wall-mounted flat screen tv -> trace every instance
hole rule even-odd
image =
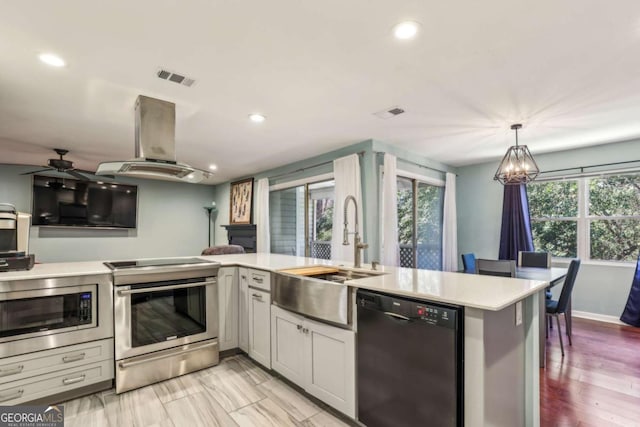
[[[33,197],[32,226],[52,226],[122,228],[136,228],[137,218],[137,186],[111,182],[89,181],[33,175]]]

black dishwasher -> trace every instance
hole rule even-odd
[[[392,427],[426,425],[431,427],[464,425],[463,408],[463,378],[464,368],[463,333],[464,313],[461,307],[394,297],[370,291],[357,290],[357,328],[358,420],[368,427]]]

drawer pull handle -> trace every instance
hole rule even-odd
[[[12,394],[0,396],[0,402],[4,402],[10,400],[16,399],[22,397],[23,393],[24,393],[24,389],[20,389]]]
[[[210,347],[218,346],[218,342],[212,342],[194,347],[182,350],[182,349],[175,350],[168,353],[159,355],[151,356],[141,356],[141,358],[137,360],[129,361],[123,361],[118,363],[118,366],[122,369],[126,369],[133,366],[144,364],[155,361],[171,357],[182,356],[186,353],[201,350]]]
[[[254,293],[253,295],[252,293],[252,297],[255,299],[262,301],[262,295]]]
[[[259,283],[263,283],[263,278],[259,277],[255,277],[254,275],[253,280],[254,282]]]
[[[64,378],[62,382],[63,382],[64,385],[68,385],[81,382],[85,380],[86,376],[87,375],[83,374],[79,376],[74,378]]]
[[[18,374],[22,372],[24,368],[24,365],[19,365],[17,366],[12,368],[6,369],[0,369],[0,377],[3,377],[11,375]]]
[[[64,363],[69,363],[84,359],[85,357],[85,352],[70,356],[64,356],[62,359]]]
[[[297,330],[301,330],[302,329],[302,325],[297,325]]]

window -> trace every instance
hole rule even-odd
[[[407,178],[398,176],[397,180],[398,218],[398,235],[400,250],[400,263],[402,267],[406,267],[437,270],[442,270],[442,233],[444,190],[444,186],[434,185],[414,179]]]
[[[633,261],[637,258],[640,246],[640,175],[614,175],[603,177],[581,178],[575,180],[538,182],[529,184],[528,191],[535,250],[549,251],[556,257],[579,257],[585,259],[608,261]]]
[[[534,239],[534,248],[539,251],[550,252],[553,256],[573,258],[577,257],[578,203],[578,181],[555,181],[531,183],[527,187],[531,220],[532,232]]]
[[[334,197],[333,198],[335,181],[331,180],[271,191],[269,204],[270,216],[271,252],[283,254],[327,259],[331,259],[331,245]]]

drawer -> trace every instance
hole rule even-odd
[[[113,361],[113,339],[101,340],[16,356],[0,359],[0,388],[4,387],[2,384],[56,371],[106,360]]]
[[[114,366],[113,361],[107,360],[101,362],[63,370],[1,385],[0,388],[0,405],[14,405],[35,400],[44,398],[53,395],[107,380],[112,379],[114,375]]]
[[[261,289],[270,292],[271,288],[271,273],[267,271],[251,269],[248,269],[248,285],[251,287]]]

